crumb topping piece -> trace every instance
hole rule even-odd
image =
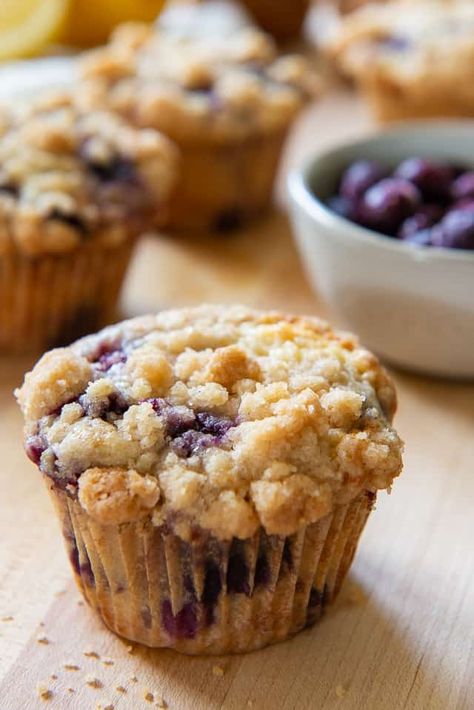
[[[43,253],[58,254],[71,251],[92,238],[106,247],[114,247],[128,236],[152,225],[175,180],[177,168],[175,150],[169,141],[157,131],[132,128],[118,117],[103,111],[80,111],[67,95],[55,94],[14,111],[3,106],[0,111],[0,254],[15,249],[29,256],[36,256]]]
[[[201,140],[240,136],[261,131],[272,131],[288,124],[302,105],[319,91],[319,83],[308,61],[297,55],[278,57],[271,37],[253,29],[239,29],[229,36],[182,36],[140,24],[126,24],[117,29],[106,47],[91,52],[79,63],[83,79],[78,100],[87,106],[109,106],[139,125],[155,127],[173,137],[184,139],[199,136]]]
[[[391,424],[396,405],[394,386],[379,362],[350,335],[333,331],[327,324],[314,318],[260,312],[241,307],[201,306],[127,321],[43,356],[16,395],[26,418],[26,451],[43,473],[102,524],[121,524],[147,517],[157,527],[172,517],[185,539],[197,525],[222,539],[250,537],[261,524],[269,534],[288,535],[328,514],[336,505],[354,498],[361,490],[388,489],[401,469],[402,444]]]

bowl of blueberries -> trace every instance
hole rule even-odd
[[[438,376],[474,378],[474,121],[446,121],[406,124],[322,153],[301,169],[290,174],[288,181],[292,219],[296,238],[309,278],[340,324],[359,333],[363,342],[383,359],[398,367]]]

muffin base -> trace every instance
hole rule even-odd
[[[271,201],[274,183],[281,152],[287,133],[286,129],[271,134],[233,140],[193,142],[180,142],[179,138],[174,138],[182,153],[180,179],[173,193],[166,226],[176,230],[193,230],[226,232],[237,228],[266,211]]]
[[[172,526],[153,527],[149,518],[134,523],[104,526],[93,520],[78,503],[46,478],[61,521],[67,549],[77,583],[85,598],[112,631],[130,640],[152,647],[168,647],[189,654],[217,654],[251,651],[285,639],[314,624],[336,596],[351,564],[361,533],[375,501],[375,494],[366,490],[346,505],[337,506],[328,516],[288,537],[267,535],[262,528],[250,539],[224,542],[196,530],[191,542],[185,542],[173,533]]]
[[[101,249],[94,245],[86,245],[69,254],[54,256],[47,255],[31,258],[15,253],[10,253],[0,256],[0,353],[41,352],[52,347],[68,343],[80,336],[104,326],[113,320],[120,290],[132,252],[134,240],[132,239],[112,249]]]
[[[448,94],[440,90],[413,92],[405,92],[402,87],[380,80],[362,84],[363,93],[377,120],[381,122],[388,122],[400,120],[431,118],[445,118],[474,117],[474,99],[468,96],[464,101],[462,96]]]

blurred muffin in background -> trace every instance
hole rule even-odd
[[[137,235],[156,222],[164,207],[176,173],[176,153],[168,140],[153,130],[139,130],[126,125],[116,116],[100,112],[80,113],[67,96],[57,94],[41,100],[15,114],[5,109],[0,115],[0,352],[40,351],[113,320],[118,296]]]
[[[331,44],[330,51],[340,68],[355,80],[368,100],[376,115],[382,121],[419,117],[474,116],[474,86],[472,79],[474,56],[474,3],[466,0],[396,0],[383,6],[371,5],[351,14],[344,20]]]
[[[229,230],[262,213],[269,205],[280,154],[290,126],[303,105],[317,92],[319,83],[307,60],[297,55],[278,58],[272,38],[257,30],[243,29],[227,33],[182,34],[160,30],[143,24],[130,24],[118,28],[108,45],[85,56],[80,63],[82,81],[78,89],[78,99],[85,108],[105,107],[120,114],[136,126],[156,128],[172,139],[182,151],[180,179],[170,209],[170,226],[176,228]]]

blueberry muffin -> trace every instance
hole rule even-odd
[[[300,35],[306,15],[312,0],[241,0],[242,4],[248,10],[252,17],[262,29],[274,36],[276,40],[284,42],[296,38]]]
[[[342,24],[332,46],[332,52],[342,69],[356,80],[372,106],[377,117],[383,121],[416,117],[474,116],[474,91],[472,79],[472,66],[474,59],[474,4],[466,0],[398,0],[382,6],[373,5],[351,14]]]
[[[167,139],[152,130],[139,130],[125,125],[118,117],[101,112],[82,113],[77,110],[67,96],[58,94],[13,112],[5,109],[0,111],[0,352],[41,351],[60,342],[70,342],[73,338],[111,321],[121,285],[136,237],[156,221],[163,209],[177,171],[175,150]]]
[[[135,24],[121,26],[113,36],[109,45],[91,53],[81,62],[82,81],[78,100],[87,107],[105,106],[119,113],[136,126],[156,128],[172,139],[181,148],[182,158],[180,180],[172,202],[169,225],[176,228],[228,230],[261,213],[269,204],[281,150],[290,125],[300,109],[314,93],[317,82],[305,59],[299,56],[278,58],[272,40],[262,33],[251,29],[237,30],[229,35],[181,36],[175,33]]]
[[[201,306],[127,321],[43,356],[16,394],[25,418],[25,446],[28,456],[37,464],[56,505],[75,577],[84,595],[110,628],[122,636],[148,645],[172,647],[187,653],[215,653],[248,651],[285,638],[314,623],[336,595],[352,561],[359,538],[379,489],[388,489],[400,471],[402,443],[391,425],[396,403],[393,385],[378,361],[349,334],[336,333],[318,319],[255,311],[242,307]]]

